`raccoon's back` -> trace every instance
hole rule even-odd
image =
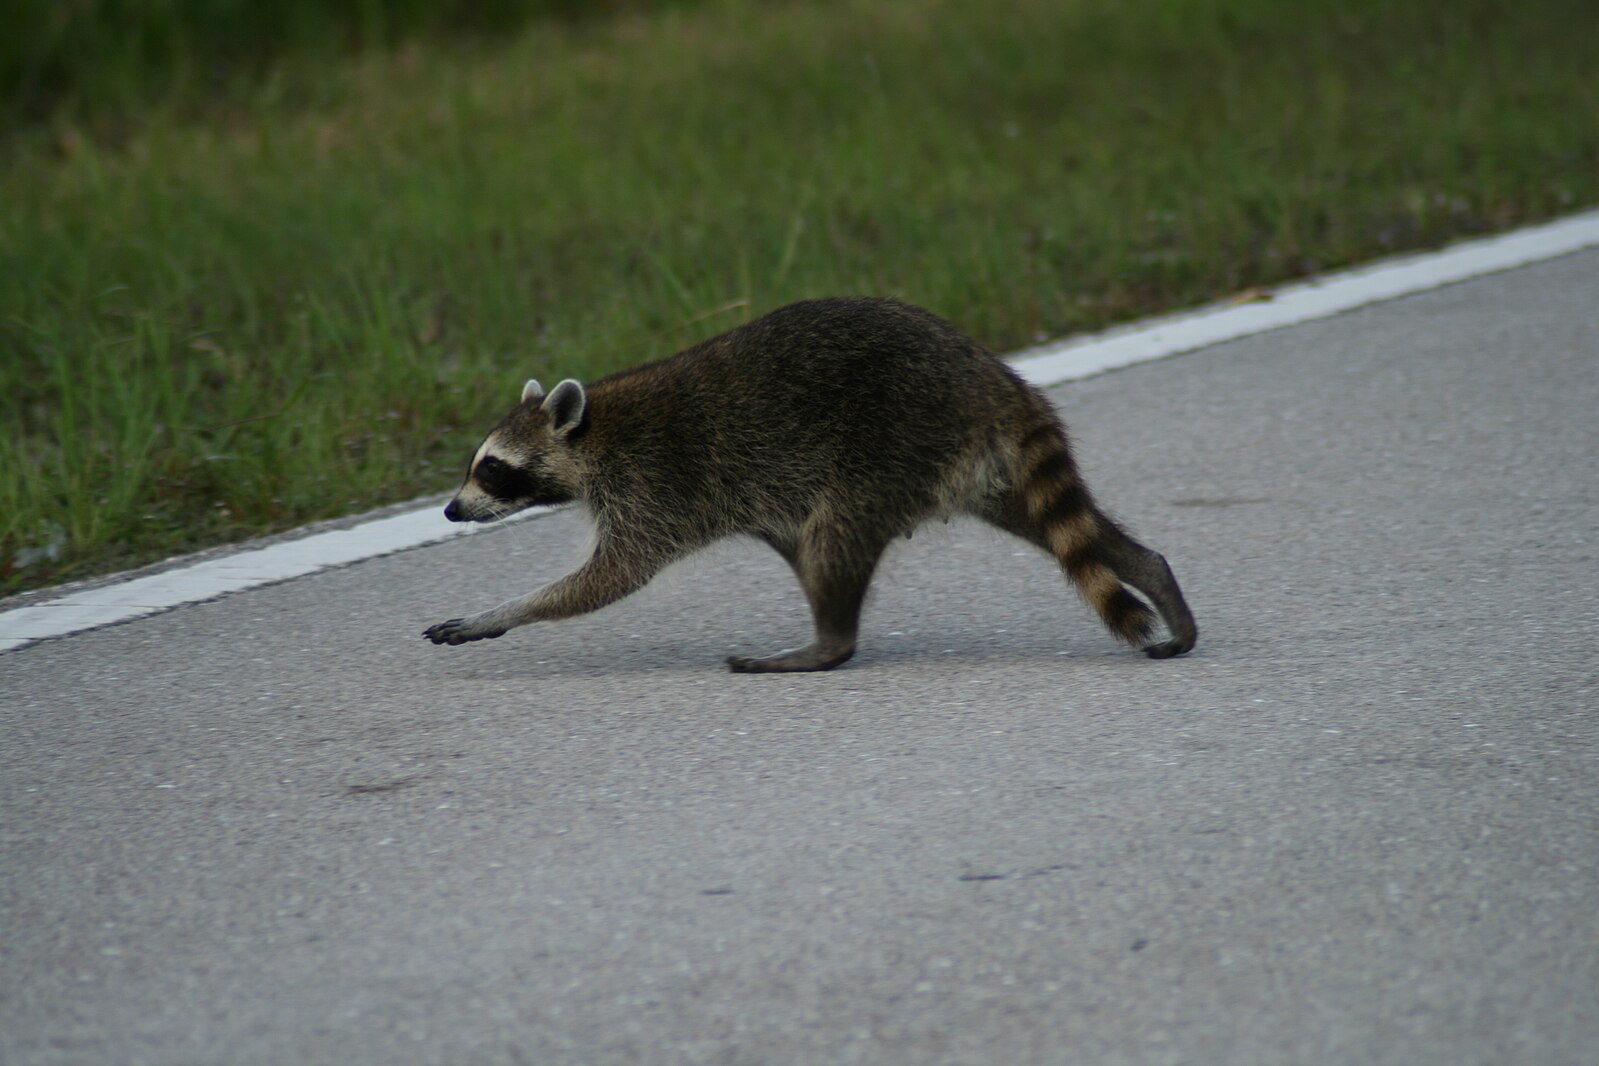
[[[1015,402],[1015,386],[1002,364],[975,342],[930,312],[892,299],[831,298],[793,304],[682,353],[682,370],[696,378],[699,391],[726,401],[712,417],[727,427],[845,460],[861,455],[876,459],[931,451],[936,454],[958,445],[974,422],[984,421]]]
[[[594,385],[595,419],[614,416],[616,443],[628,459],[670,471],[675,493],[710,493],[763,510],[778,501],[803,509],[822,494],[877,498],[891,511],[928,507],[960,463],[985,447],[1028,403],[1025,386],[985,349],[931,312],[890,299],[834,298],[795,303],[664,360],[623,372]]]

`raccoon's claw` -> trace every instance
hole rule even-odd
[[[1164,659],[1184,654],[1193,647],[1192,642],[1185,643],[1174,639],[1145,647],[1143,650],[1147,656],[1153,659]]]
[[[469,620],[459,618],[448,620],[430,627],[422,635],[435,644],[444,645],[457,645],[478,640],[496,638],[503,635],[506,630],[481,630],[474,626]]]

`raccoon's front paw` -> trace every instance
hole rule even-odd
[[[485,628],[468,619],[456,618],[429,627],[422,635],[437,645],[457,645],[477,640],[497,638],[505,633],[504,629]]]

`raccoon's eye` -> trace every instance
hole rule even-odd
[[[501,471],[507,466],[504,461],[494,456],[488,456],[481,460],[478,466],[478,470],[479,474],[493,474]]]

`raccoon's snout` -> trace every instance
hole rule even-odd
[[[458,496],[445,505],[445,517],[454,523],[484,523],[500,517],[493,508],[485,508],[476,500],[465,502]]]
[[[484,522],[491,521],[501,516],[501,512],[491,508],[486,509],[479,505],[464,503],[458,495],[444,509],[444,515],[450,522]]]
[[[444,515],[450,522],[462,522],[485,523],[496,521],[526,508],[526,503],[509,503],[474,492],[463,490],[445,506]]]

